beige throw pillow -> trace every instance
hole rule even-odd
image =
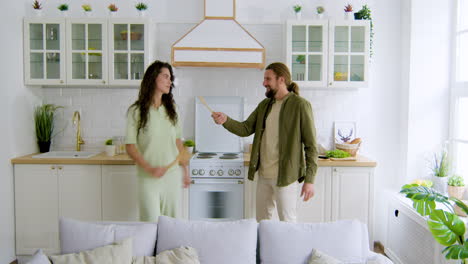
[[[320,251],[316,249],[312,249],[312,254],[308,262],[308,264],[342,264],[342,262]]]
[[[54,264],[121,264],[127,264],[131,263],[132,259],[132,239],[128,238],[120,242],[86,251],[80,252],[80,253],[60,255],[54,256],[50,256],[50,258]]]
[[[154,257],[145,256],[137,257],[133,257],[132,264],[200,264],[197,253],[195,249],[191,247],[181,247],[170,250],[166,250],[160,253]]]

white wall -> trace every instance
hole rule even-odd
[[[39,100],[40,88],[29,89],[24,87],[23,83],[22,42],[22,18],[26,9],[18,8],[17,1],[5,1],[1,4],[4,11],[0,19],[0,31],[3,34],[1,47],[2,51],[2,61],[0,68],[0,78],[1,82],[0,97],[3,101],[0,105],[0,122],[2,129],[0,129],[0,137],[3,141],[0,150],[0,199],[0,263],[9,263],[15,259],[14,234],[13,178],[13,173],[10,159],[16,156],[28,154],[35,151],[35,145],[34,128],[32,120],[32,106]]]

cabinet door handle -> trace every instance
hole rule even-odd
[[[333,83],[331,82],[329,83],[330,87]]]
[[[60,83],[63,84],[65,82],[62,80],[60,80]]]
[[[51,166],[51,170],[55,170],[55,166]]]
[[[101,82],[104,84],[107,82],[104,80]]]
[[[191,180],[191,184],[195,184],[195,180]]]
[[[61,170],[62,170],[63,167],[62,166],[58,166],[58,169]]]

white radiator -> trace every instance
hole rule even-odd
[[[389,205],[388,219],[387,242],[385,246],[385,253],[397,264],[434,264],[457,263],[457,261],[449,261],[445,259],[441,252],[444,247],[436,242],[433,237],[427,226],[426,220],[417,213],[412,207],[411,201],[407,198],[398,194],[394,196]]]

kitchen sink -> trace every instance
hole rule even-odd
[[[54,159],[54,158],[58,159],[63,158],[68,158],[79,159],[90,158],[100,153],[101,152],[95,152],[75,151],[52,151],[48,152],[32,156],[32,158],[41,158]]]

